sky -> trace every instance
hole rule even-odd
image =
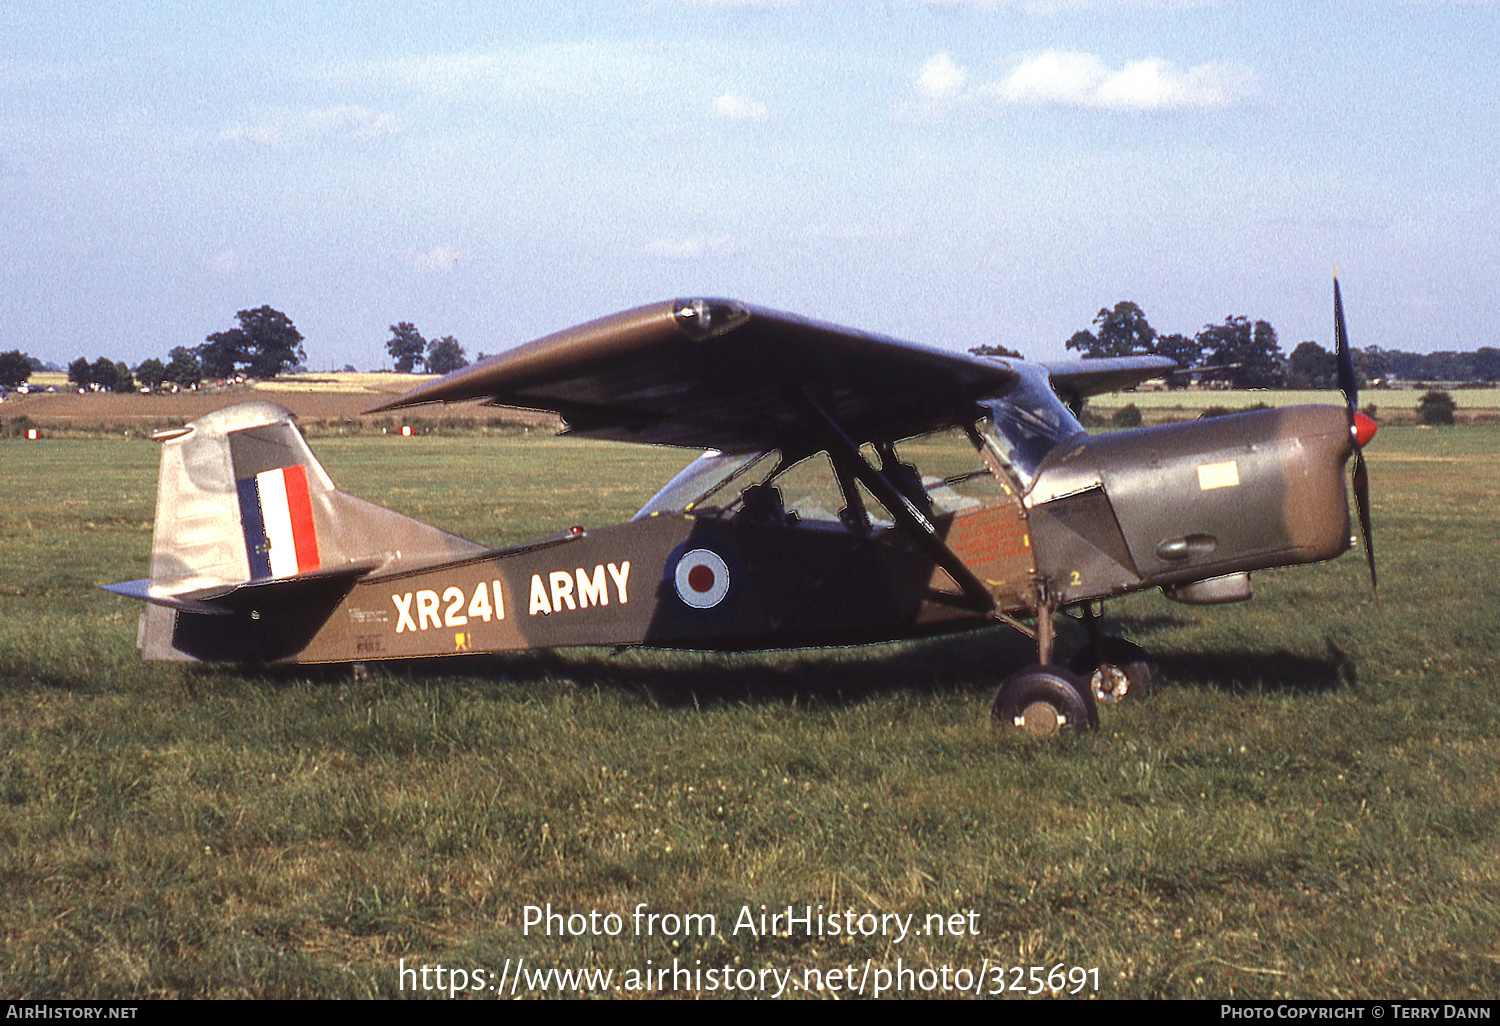
[[[472,359],[610,312],[680,296],[721,296],[949,349],[1001,343],[1039,360],[1064,357],[1064,341],[1121,299],[1138,303],[1158,332],[1192,334],[1233,314],[1270,321],[1288,352],[1305,339],[1331,346],[1331,275],[1338,267],[1353,345],[1428,351],[1493,345],[1500,299],[1500,2],[1239,3],[1154,0],[631,0],[545,4],[107,0],[86,4],[8,0],[0,9],[0,345],[59,363],[105,355],[133,364],[235,326],[235,311],[271,304],[295,321],[313,369],[388,367],[389,325],[409,320],[428,338],[455,335]]]

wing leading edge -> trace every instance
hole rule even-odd
[[[1126,389],[1153,378],[1159,378],[1180,369],[1175,360],[1160,356],[1132,356],[1125,357],[1084,359],[1065,362],[1042,364],[1050,377],[1053,389],[1064,401],[1072,405],[1092,396]]]
[[[976,400],[1004,395],[1015,384],[1017,373],[1002,362],[939,350],[726,300],[680,299],[623,312],[546,336],[438,379],[367,412],[380,412],[435,402],[482,400],[489,404],[551,411],[563,416],[573,434],[602,439],[677,445],[733,452],[772,449],[795,450],[815,434],[804,413],[810,399],[855,441],[892,441],[957,424],[972,416]]]

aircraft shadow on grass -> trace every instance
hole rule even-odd
[[[842,708],[890,694],[990,694],[996,678],[1027,662],[1029,648],[1024,639],[1004,628],[967,635],[862,649],[811,649],[788,652],[727,655],[721,653],[594,649],[570,652],[552,650],[379,664],[373,677],[399,687],[459,679],[542,690],[566,681],[571,687],[628,692],[666,708],[804,702]],[[1323,656],[1247,649],[1217,649],[1161,656],[1162,688],[1204,687],[1231,695],[1268,693],[1310,696],[1358,686],[1356,661],[1329,639]],[[267,667],[254,677],[278,686],[307,681],[343,686],[351,680],[347,665]],[[225,667],[188,671],[205,682],[237,674]]]

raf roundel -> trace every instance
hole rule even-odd
[[[707,609],[717,606],[727,595],[730,579],[728,568],[721,557],[708,549],[694,549],[684,554],[677,564],[674,575],[674,581],[677,593],[684,603],[694,608]]]

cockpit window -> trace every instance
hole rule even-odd
[[[787,466],[777,451],[761,453],[730,455],[711,451],[704,454],[677,475],[635,515],[634,520],[665,513],[732,517],[746,522],[784,526],[804,522],[838,523],[845,501],[829,457],[822,452]]]
[[[1031,368],[1015,367],[1020,373],[1016,386],[1005,397],[982,404],[990,413],[989,421],[980,430],[999,456],[1006,461],[1025,487],[1030,487],[1043,460],[1056,445],[1083,432],[1083,427],[1052,390],[1044,373]]]
[[[736,502],[745,489],[764,480],[779,464],[779,455],[775,452],[728,454],[710,450],[683,469],[639,510],[632,519],[640,519],[661,513],[710,512],[719,511]]]
[[[778,452],[723,454],[710,450],[686,466],[637,512],[633,519],[664,514],[730,517],[741,522],[784,527],[801,523],[823,523],[863,532],[891,527],[888,511],[850,473],[840,477],[827,453],[818,453],[788,464]],[[927,516],[942,516],[997,500],[1001,486],[975,449],[971,434],[955,429],[904,441],[898,453],[865,445],[861,456],[895,478],[891,481]],[[988,419],[979,428],[991,435]]]

